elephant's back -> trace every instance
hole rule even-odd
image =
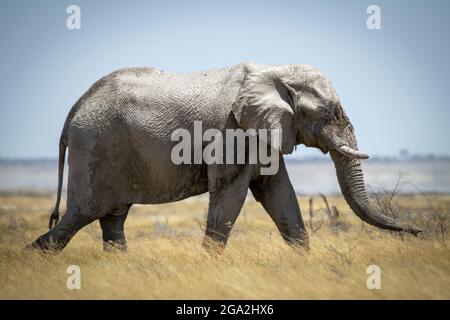
[[[218,70],[202,73],[177,74],[165,72],[155,68],[126,68],[114,72],[102,78],[92,85],[90,89],[81,97],[74,107],[74,121],[87,125],[101,125],[107,123],[109,119],[119,116],[124,118],[136,116],[140,118],[150,117],[157,121],[169,120],[169,115],[181,114],[184,121],[201,120],[206,121],[211,115],[211,111],[220,112],[224,105],[229,106],[231,111],[232,96],[224,97],[223,91],[229,89],[225,79],[228,70]]]
[[[225,123],[244,78],[249,72],[265,66],[248,63],[244,63],[231,67],[202,72],[180,73],[181,74],[166,72],[153,67],[126,68],[115,71],[103,77],[92,85],[89,89],[77,102],[69,114],[70,121],[79,126],[86,126],[103,127],[118,118],[131,122],[146,121],[148,125],[155,123],[166,123],[166,127],[174,129],[171,124],[181,127],[194,121],[201,121],[207,126],[221,128]]]

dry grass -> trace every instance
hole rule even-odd
[[[142,299],[347,299],[450,299],[450,255],[448,233],[444,232],[450,212],[450,196],[429,196],[429,202],[422,195],[397,197],[392,209],[401,213],[400,218],[412,220],[427,231],[420,236],[400,235],[376,229],[363,223],[353,216],[341,197],[328,197],[329,205],[337,208],[339,216],[331,221],[320,196],[314,199],[313,221],[309,222],[309,199],[301,199],[303,217],[307,220],[311,241],[310,254],[300,254],[284,244],[269,217],[254,200],[247,200],[223,256],[209,256],[201,247],[207,200],[204,196],[172,204],[133,207],[126,224],[126,230],[129,247],[128,253],[104,253],[102,249],[101,232],[97,222],[81,230],[61,254],[51,255],[22,251],[23,246],[45,232],[49,214],[54,199],[46,197],[0,196],[0,299]],[[66,286],[68,265],[80,265],[82,290],[68,290]],[[371,263],[381,267],[381,290],[368,290],[366,269]]]

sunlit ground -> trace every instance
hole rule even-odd
[[[105,253],[102,248],[101,233],[98,222],[91,224],[77,234],[62,253],[54,255],[23,251],[24,246],[46,231],[48,216],[54,201],[50,196],[0,196],[0,298],[5,299],[245,299],[423,299],[450,299],[450,244],[448,235],[450,222],[450,195],[417,195],[394,198],[383,197],[377,202],[389,214],[395,214],[405,221],[412,221],[426,231],[418,237],[382,231],[363,223],[354,216],[341,198],[329,197],[331,216],[326,212],[323,199],[314,197],[313,220],[310,220],[308,198],[300,199],[302,212],[310,235],[311,248],[309,253],[298,253],[283,242],[269,217],[255,200],[248,199],[234,228],[226,250],[221,256],[208,255],[201,246],[207,209],[207,198],[202,196],[171,204],[133,207],[126,223],[126,232],[129,248],[127,253]],[[79,265],[81,272],[81,290],[69,290],[66,285],[68,275],[66,271],[69,265]],[[381,288],[369,290],[367,286],[367,267],[374,264],[380,267]],[[340,216],[336,216],[333,206],[337,207]]]

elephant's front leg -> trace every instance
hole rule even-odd
[[[214,191],[210,191],[210,196],[205,237],[203,245],[208,251],[219,251],[223,250],[226,244],[232,228],[239,214],[247,194],[250,181],[249,171],[245,170],[230,182],[221,181],[215,185]]]
[[[285,164],[281,157],[278,174],[272,175],[260,176],[250,183],[250,188],[256,200],[260,202],[275,223],[283,238],[287,243],[301,246],[309,249],[309,243],[307,233],[301,215],[295,192],[289,179]]]

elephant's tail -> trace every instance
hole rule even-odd
[[[49,229],[52,229],[57,223],[59,219],[59,207],[61,198],[63,178],[65,159],[66,149],[68,145],[68,133],[70,124],[73,118],[81,105],[80,98],[75,105],[71,109],[65,121],[63,129],[60,137],[59,146],[58,174],[58,186],[56,202],[55,207],[50,217],[49,225]]]
[[[60,140],[59,144],[58,177],[58,186],[56,202],[55,207],[50,217],[49,225],[49,229],[52,229],[57,223],[59,219],[59,207],[61,198],[63,178],[65,160],[66,146],[67,148],[65,141],[66,139],[64,138],[65,134],[65,130],[63,130],[63,133]]]

